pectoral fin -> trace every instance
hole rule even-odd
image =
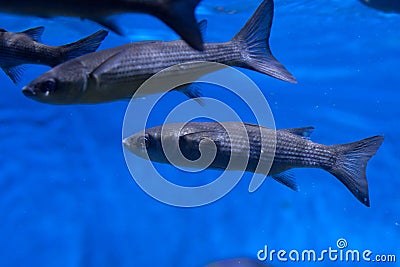
[[[115,68],[119,66],[119,64],[118,64],[121,59],[121,57],[124,57],[123,50],[121,50],[116,52],[112,56],[111,54],[109,58],[105,60],[95,68],[94,68],[90,74],[90,76],[96,79],[99,79],[104,73],[108,73],[112,72]]]

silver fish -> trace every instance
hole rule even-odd
[[[361,0],[359,1],[370,7],[390,13],[400,13],[400,0]]]
[[[189,45],[198,50],[203,50],[203,40],[195,18],[194,12],[196,7],[201,0],[104,0],[100,1],[88,0],[64,0],[60,1],[38,0],[16,0],[12,1],[0,0],[0,11],[11,13],[42,16],[42,17],[59,16],[72,16],[90,19],[99,23],[117,33],[122,35],[122,31],[112,20],[107,17],[111,15],[132,12],[146,13],[155,16],[164,22],[186,41]]]
[[[22,72],[21,64],[36,64],[45,65],[53,67],[66,61],[94,51],[98,48],[108,33],[107,31],[101,30],[85,38],[73,43],[61,46],[50,46],[40,43],[40,39],[45,27],[36,27],[20,32],[9,32],[0,28],[0,66],[15,84],[19,79]]]
[[[216,154],[208,169],[226,169],[230,158],[248,159],[245,171],[265,174],[297,191],[297,186],[292,176],[284,172],[290,169],[295,168],[318,168],[329,172],[345,185],[356,198],[366,206],[370,205],[366,175],[366,166],[368,161],[376,152],[383,141],[383,136],[376,136],[355,142],[346,144],[329,146],[313,142],[307,139],[314,129],[310,127],[291,129],[274,130],[256,125],[237,122],[224,122],[222,127],[221,123],[211,122],[189,122],[181,128],[182,124],[168,124],[147,129],[124,139],[123,143],[131,152],[140,157],[157,162],[171,164],[162,149],[178,140],[180,149],[183,156],[190,161],[194,161],[201,156],[200,143],[205,140],[210,140],[216,145]],[[259,169],[258,164],[262,165],[269,160],[276,149],[271,168],[268,173],[264,173],[262,169]],[[228,135],[227,129],[234,133],[243,126],[245,130],[244,135],[240,133]],[[247,137],[249,141],[248,146],[244,145]],[[163,131],[163,137],[161,145],[161,131]],[[229,169],[235,169],[235,165]]]
[[[182,41],[163,42],[159,41],[134,43],[107,50],[99,51],[67,62],[56,67],[39,77],[23,88],[23,92],[26,96],[38,101],[46,103],[57,104],[97,103],[130,98],[144,81],[154,74],[168,67],[178,64],[199,61],[208,61],[222,63],[226,65],[241,67],[257,71],[288,82],[296,82],[295,78],[277,61],[271,53],[268,42],[272,23],[274,5],[272,0],[265,0],[258,8],[254,14],[242,29],[231,41],[223,43],[206,43],[204,52],[199,52],[192,49]],[[181,91],[190,97],[197,96],[195,92],[187,89]]]

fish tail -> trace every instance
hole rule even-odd
[[[62,61],[55,65],[57,65],[61,63],[69,60],[83,55],[89,53],[96,51],[97,49],[108,34],[108,31],[103,30],[99,30],[93,34],[84,38],[73,43],[62,46],[62,48],[65,52],[64,53],[64,57],[60,60]]]
[[[240,49],[242,56],[238,66],[257,71],[287,82],[296,83],[296,79],[272,54],[269,44],[270,33],[274,10],[274,5],[273,0],[264,0],[252,16],[240,31],[231,41],[235,45]]]
[[[195,9],[201,0],[171,0],[167,2],[167,6],[161,10],[157,16],[166,24],[171,28],[188,44],[193,48],[200,51],[204,51],[203,39],[197,22],[195,16]]]
[[[337,154],[337,159],[335,164],[329,168],[327,170],[343,183],[360,202],[369,207],[370,205],[368,189],[368,184],[366,176],[366,167],[369,160],[377,151],[385,138],[382,136],[375,136],[366,139],[351,143],[333,146],[333,148]]]

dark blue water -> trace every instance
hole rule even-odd
[[[400,262],[400,156],[399,152],[400,118],[400,15],[388,15],[368,8],[355,1],[303,1],[297,2],[277,0],[271,43],[273,54],[298,78],[298,85],[285,83],[255,72],[244,71],[262,90],[269,102],[278,129],[314,125],[313,141],[326,144],[346,143],[378,134],[385,135],[385,141],[367,167],[371,206],[367,208],[357,201],[338,180],[322,170],[294,170],[301,192],[294,192],[270,179],[266,180],[260,189],[251,195],[248,191],[249,179],[244,178],[231,192],[219,201],[200,208],[176,208],[158,202],[142,191],[132,178],[125,163],[121,143],[121,129],[127,102],[123,101],[98,105],[54,106],[38,103],[24,97],[21,87],[49,68],[29,65],[17,87],[1,72],[0,124],[0,266],[158,266],[201,267],[213,261],[235,257],[256,257],[256,253],[266,245],[271,249],[299,250],[336,248],[338,238],[346,238],[349,249],[370,250],[375,254],[395,254]],[[198,11],[198,19],[208,19],[207,41],[228,41],[244,24],[259,2],[204,0]],[[13,32],[41,25],[46,27],[42,42],[55,45],[74,41],[97,30],[99,26],[91,22],[68,18],[50,20],[2,14],[0,26]],[[171,40],[177,37],[159,21],[146,15],[128,15],[115,18],[123,25],[129,39],[110,34],[99,49],[103,49],[138,40]],[[320,266],[363,266],[367,264],[324,261]],[[280,262],[275,259],[271,266],[292,266],[291,262]],[[400,266],[396,263],[367,263],[371,266]],[[165,172],[177,173],[172,167],[163,166]],[[303,262],[299,266],[311,266],[317,263]],[[170,93],[184,100],[184,95]],[[222,99],[224,91],[215,94]]]

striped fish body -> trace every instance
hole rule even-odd
[[[274,130],[256,125],[237,122],[231,122],[219,123],[209,122],[205,123],[199,122],[191,122],[186,124],[179,133],[177,133],[178,125],[170,124],[164,126],[166,133],[170,133],[171,139],[176,138],[179,140],[179,147],[184,157],[192,161],[198,159],[201,155],[200,146],[201,142],[209,140],[215,144],[216,152],[215,158],[208,168],[217,169],[227,169],[230,160],[237,159],[237,162],[247,162],[244,171],[261,173],[267,175],[275,175],[292,168],[307,168],[311,167],[327,169],[334,165],[335,159],[335,153],[331,147],[313,142],[303,137],[307,132],[311,131],[311,127],[295,129],[279,130]],[[145,131],[151,136],[161,136],[161,126],[158,128],[152,128]],[[272,162],[272,169],[266,169],[261,167],[269,162]],[[243,167],[239,167],[232,165],[228,169],[237,170],[243,170]],[[154,153],[160,153],[157,149]],[[169,162],[166,158],[164,162]]]
[[[251,124],[244,124],[240,122],[226,122],[222,123],[210,122],[191,122],[184,124],[168,124],[147,129],[143,132],[137,133],[123,140],[123,144],[136,155],[153,161],[181,166],[195,167],[200,158],[209,154],[214,156],[207,168],[214,169],[220,169],[241,170],[258,173],[270,176],[276,180],[293,189],[298,189],[292,176],[284,173],[289,169],[296,168],[315,168],[322,169],[332,174],[346,186],[356,198],[369,207],[368,185],[366,177],[366,166],[368,161],[376,152],[384,140],[382,136],[376,136],[355,142],[346,144],[329,146],[312,142],[308,138],[312,131],[312,127],[290,129],[274,130]],[[183,157],[179,157],[177,150],[181,151]],[[165,154],[172,151],[172,158]]]
[[[44,27],[35,27],[22,32],[9,32],[3,29],[0,29],[0,66],[9,77],[16,83],[18,80],[22,70],[17,66],[24,64],[38,64],[53,67],[64,62],[87,53],[93,52],[97,49],[108,33],[107,31],[101,30],[87,37],[70,44],[59,46],[51,46],[40,43],[40,38],[44,30]]]
[[[0,34],[0,65],[3,67],[11,67],[22,64],[39,64],[51,66],[55,66],[60,63],[59,57],[60,59],[63,55],[65,53],[62,48],[49,46],[40,43],[36,41],[27,35],[22,33],[2,32]]]
[[[190,48],[182,41],[173,41],[171,42],[147,42],[135,43],[124,46],[119,53],[108,58],[104,63],[99,66],[92,66],[95,68],[88,70],[88,76],[87,87],[81,101],[84,103],[88,102],[93,103],[111,101],[121,99],[131,98],[141,84],[153,75],[173,65],[191,62],[203,61],[216,62],[232,66],[237,65],[241,58],[240,51],[231,43],[217,43],[205,44],[205,49],[202,53]],[[87,55],[84,59],[83,65],[87,66],[91,65],[92,58],[96,58],[103,53],[108,53],[108,51],[100,51],[91,55]],[[195,64],[184,64],[185,69],[181,69],[183,73],[190,71],[195,68]],[[170,73],[172,77],[179,74],[176,70],[172,73]],[[158,93],[161,91],[153,91],[153,93]],[[161,85],[158,89],[164,89]]]

